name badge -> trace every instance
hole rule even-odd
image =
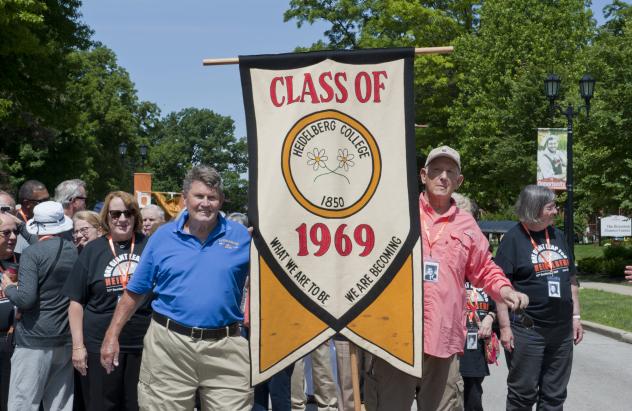
[[[439,262],[425,259],[423,265],[423,280],[427,282],[435,282],[435,283],[439,281]]]
[[[466,349],[469,350],[477,350],[478,348],[478,334],[477,330],[468,330],[466,340]]]
[[[561,298],[561,294],[560,281],[559,277],[552,276],[548,278],[548,296],[551,298]]]

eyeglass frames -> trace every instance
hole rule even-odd
[[[17,229],[12,229],[14,230],[6,230],[0,231],[0,233],[3,237],[8,238],[9,238],[12,233],[16,236],[20,233],[19,232]]]
[[[80,229],[74,230],[73,235],[73,236],[77,237],[80,235],[86,237],[90,229],[94,229],[96,230],[98,228],[90,226],[92,227],[84,227]]]

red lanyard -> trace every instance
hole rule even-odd
[[[548,259],[544,257],[542,253],[542,258],[544,261],[549,267],[551,273],[553,273],[553,268],[551,252],[550,240],[548,231],[548,227],[546,228],[545,229],[545,237],[547,246],[548,254]],[[528,235],[532,244],[533,248],[537,251],[538,244],[535,242],[531,235],[529,230],[524,223],[521,223],[523,227]]]
[[[431,240],[430,233],[430,231],[425,221],[425,219],[423,215],[422,216],[422,226],[425,232],[429,245],[429,256],[432,257],[432,248],[437,242],[440,238],[445,228],[449,221],[447,221],[444,223],[436,234],[434,239]]]
[[[52,235],[43,235],[45,236],[41,236],[38,241],[45,241],[54,237],[56,236]]]
[[[132,259],[135,243],[135,234],[133,234],[131,241],[131,247],[129,253],[129,258],[126,271],[124,273],[121,268],[121,264],[117,265],[118,270],[121,277],[121,284],[125,290],[128,280],[129,271],[131,267]],[[108,240],[111,251],[114,257],[119,257],[116,253],[111,235],[108,235]]]

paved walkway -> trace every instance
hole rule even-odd
[[[632,296],[632,286],[608,283],[592,282],[580,282],[580,287],[582,288],[595,289],[608,292],[625,295]]]

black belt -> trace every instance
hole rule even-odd
[[[235,323],[221,328],[212,328],[214,329],[205,328],[189,327],[181,324],[157,312],[153,312],[152,317],[156,322],[170,330],[182,335],[190,337],[193,339],[203,340],[212,339],[221,339],[230,336],[236,336],[240,335],[241,328],[239,324]]]

